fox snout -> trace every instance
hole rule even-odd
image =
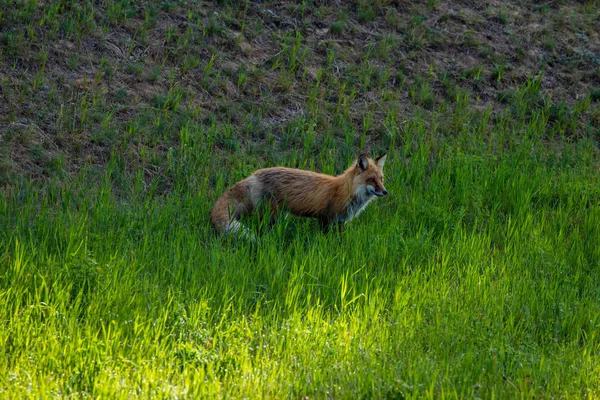
[[[386,189],[382,187],[378,189],[374,188],[374,187],[369,185],[368,187],[367,187],[370,193],[378,197],[382,197],[387,195],[388,193]]]

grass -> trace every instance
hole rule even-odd
[[[216,194],[260,165],[246,165],[240,148],[224,167],[212,157],[214,127],[182,128],[180,149],[174,149],[165,174],[173,185],[168,195],[154,195],[164,181],[158,175],[148,187],[141,171],[128,174],[121,155],[113,154],[98,187],[88,186],[85,174],[67,184],[59,181],[40,190],[29,183],[0,198],[0,276],[2,397],[78,396],[239,397],[468,397],[597,396],[600,310],[597,303],[599,282],[594,270],[599,263],[600,187],[596,163],[597,145],[588,139],[574,144],[542,140],[546,122],[542,116],[515,128],[508,117],[480,132],[473,123],[456,136],[441,141],[417,118],[405,126],[403,147],[392,147],[386,170],[388,197],[375,203],[340,235],[320,233],[314,221],[292,219],[263,234],[257,247],[216,237],[209,228],[208,211]],[[331,163],[322,170],[339,170]]]
[[[119,0],[99,6],[63,0],[0,6],[0,211],[0,398],[90,397],[221,398],[599,398],[600,238],[599,112],[593,35],[599,22],[597,9],[568,2],[540,6],[510,2],[496,10],[432,1],[395,10],[385,1],[361,1],[351,5],[273,2],[192,6],[174,0],[154,6]],[[339,174],[361,150],[391,152],[385,167],[388,196],[373,203],[341,233],[321,233],[315,220],[284,218],[268,231],[252,217],[244,222],[261,237],[257,245],[216,236],[207,214],[218,194],[259,167],[282,165]],[[589,42],[568,39],[589,31]],[[538,52],[548,60],[540,72]],[[560,82],[549,94],[546,82]]]

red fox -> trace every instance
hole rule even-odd
[[[248,177],[234,184],[232,188],[223,193],[216,201],[210,213],[212,223],[215,229],[222,233],[234,233],[256,240],[239,221],[240,217],[250,214],[262,204],[272,213],[284,207],[294,215],[317,218],[323,229],[335,223],[340,227],[354,218],[376,197],[386,196],[388,192],[383,185],[383,167],[387,157],[386,153],[373,160],[362,154],[342,175],[334,176],[298,169],[279,167],[260,169]]]

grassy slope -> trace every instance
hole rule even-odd
[[[157,181],[162,191],[171,190],[167,154],[178,159],[183,126],[204,132],[200,139],[191,134],[190,140],[202,140],[214,146],[217,165],[234,154],[254,163],[315,163],[321,169],[333,159],[340,170],[359,148],[376,149],[402,143],[403,125],[416,113],[425,113],[443,136],[456,134],[464,121],[455,121],[454,107],[469,97],[469,111],[490,109],[494,115],[525,100],[521,118],[535,109],[546,108],[550,124],[548,134],[577,138],[591,134],[600,126],[600,23],[596,3],[556,2],[545,4],[518,3],[494,4],[430,2],[421,5],[370,3],[323,5],[318,3],[270,2],[250,5],[182,6],[176,1],[142,3],[122,0],[97,3],[64,1],[50,2],[29,1],[18,7],[7,1],[1,13],[0,104],[0,185],[16,187],[23,176],[39,180],[73,177],[82,167],[100,175],[113,154],[134,174],[143,167],[146,185]],[[538,75],[540,90],[523,99],[515,98],[518,88]],[[240,168],[235,161],[227,160],[233,168]]]
[[[212,395],[242,397],[440,397],[588,396],[599,396],[599,302],[600,178],[598,166],[599,13],[594,3],[494,4],[484,7],[468,3],[307,5],[277,2],[245,6],[195,6],[189,9],[166,1],[155,7],[120,1],[97,4],[61,1],[2,5],[2,88],[0,146],[0,393],[1,397],[53,395]],[[257,248],[216,238],[208,228],[207,212],[216,195],[227,185],[256,168],[279,163],[339,172],[361,147],[374,151],[390,147],[386,173],[390,196],[375,203],[340,236],[319,234],[314,221],[291,219],[265,234]]]

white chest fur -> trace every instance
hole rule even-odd
[[[364,209],[376,196],[371,193],[366,187],[362,187],[356,191],[354,197],[344,211],[336,215],[334,219],[335,222],[339,222],[346,223],[350,221],[355,217],[359,215]]]

